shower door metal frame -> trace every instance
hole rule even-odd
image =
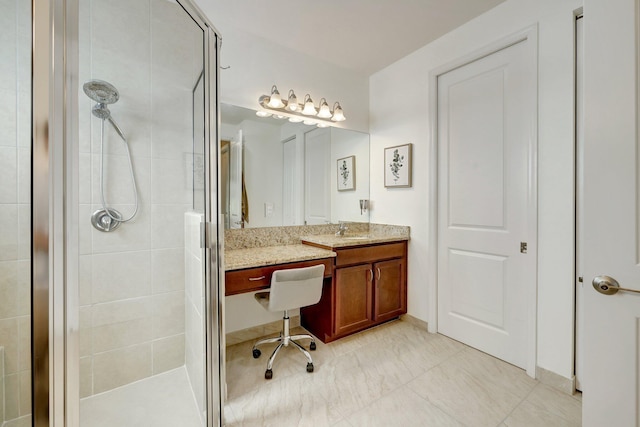
[[[79,0],[32,0],[32,228],[32,311],[32,414],[34,426],[79,427],[79,384],[78,223],[78,170],[79,162],[78,133],[78,56]],[[223,426],[224,359],[223,313],[224,297],[223,292],[224,274],[222,270],[223,228],[219,216],[219,119],[218,72],[220,35],[192,0],[176,0],[203,30],[204,37],[205,91],[205,155],[210,161],[205,163],[205,233],[206,321],[206,360],[207,426]]]

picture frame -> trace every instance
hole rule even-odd
[[[388,188],[404,188],[412,186],[411,177],[412,179],[412,143],[405,144],[391,147],[384,148],[384,185]]]
[[[354,155],[343,158],[337,160],[337,191],[351,191],[355,190],[356,186],[355,173],[356,175],[356,164],[355,157]]]

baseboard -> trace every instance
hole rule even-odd
[[[256,340],[256,339],[271,335],[276,335],[282,331],[282,320],[278,320],[273,322],[232,332],[226,334],[226,346],[230,346],[251,340]],[[292,328],[300,326],[300,316],[292,316],[290,319],[290,327]]]
[[[570,377],[572,378],[567,378],[538,366],[536,368],[536,379],[542,383],[549,386],[554,388],[566,394],[572,395],[576,393],[575,382],[575,376]]]
[[[400,320],[409,323],[418,328],[423,329],[428,332],[428,323],[411,315],[407,314],[405,314],[400,316]]]

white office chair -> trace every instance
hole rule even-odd
[[[279,337],[260,340],[253,347],[253,357],[257,359],[262,353],[257,347],[262,344],[280,342],[269,359],[265,373],[265,379],[271,379],[273,375],[272,368],[275,357],[281,348],[292,343],[305,355],[308,361],[307,366],[307,372],[313,372],[314,368],[310,353],[294,340],[311,339],[310,350],[316,350],[316,345],[314,337],[308,334],[290,336],[290,328],[288,310],[313,305],[319,302],[322,294],[324,272],[325,268],[323,264],[310,267],[275,271],[272,275],[270,291],[256,293],[255,298],[264,308],[270,311],[284,311],[283,322],[283,331]]]

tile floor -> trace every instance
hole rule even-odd
[[[356,427],[389,426],[545,426],[581,426],[581,395],[569,396],[528,377],[524,371],[441,335],[429,334],[407,322],[396,321],[326,345],[318,341],[318,349],[313,353],[315,373],[306,373],[306,360],[294,347],[284,348],[275,360],[273,380],[264,380],[265,365],[272,347],[263,346],[261,359],[253,359],[251,353],[252,341],[227,347],[227,377],[228,397],[225,407],[226,426],[314,426]]]

